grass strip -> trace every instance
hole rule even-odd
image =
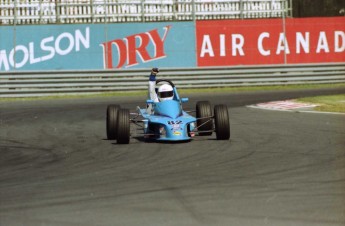
[[[339,95],[327,95],[323,96],[309,97],[297,99],[298,102],[306,103],[310,103],[320,105],[316,107],[313,110],[325,112],[330,112],[345,113],[345,94],[341,94]]]

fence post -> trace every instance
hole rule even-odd
[[[144,0],[141,0],[141,8],[142,18],[142,22],[145,22],[145,14],[144,10],[145,12]]]
[[[286,12],[285,10],[287,9],[286,4],[287,1],[285,1],[283,5],[284,9],[283,8],[282,18],[282,22],[284,37],[284,64],[287,64],[287,56],[286,49],[287,51],[286,47],[287,43],[286,32],[286,16],[285,12]]]
[[[195,0],[192,0],[192,15],[193,21],[196,21],[196,9]]]
[[[244,17],[244,4],[243,0],[240,0],[240,18],[243,19]]]
[[[60,15],[59,10],[60,6],[59,3],[61,1],[55,1],[55,9],[56,13],[55,11],[56,17],[56,23],[60,23]]]
[[[107,1],[109,0],[104,0],[104,4],[103,5],[105,13],[104,14],[104,22],[105,24],[109,21],[106,20],[108,20],[108,16],[106,15],[108,15],[107,8]]]
[[[293,7],[293,1],[291,0],[289,2],[289,7],[290,15],[288,16],[293,17],[293,9],[292,11]]]
[[[39,0],[39,7],[40,11],[39,12],[39,23],[42,24],[42,15],[44,8],[43,10],[42,4],[42,0]]]
[[[18,13],[17,9],[18,11],[17,6],[17,1],[14,1],[14,21],[13,22],[15,26],[17,23],[17,11]]]
[[[91,16],[90,14],[91,18],[91,23],[94,23],[94,5],[93,0],[90,0],[90,10]]]
[[[292,0],[286,0],[286,4],[287,14],[288,17],[292,17]]]
[[[173,3],[172,8],[173,15],[172,19],[175,20],[173,19],[178,20],[177,13],[176,14],[176,9],[178,2],[177,4],[177,0],[173,0],[172,3]]]

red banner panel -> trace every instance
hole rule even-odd
[[[218,66],[241,65],[273,64],[337,62],[345,62],[345,17],[332,17],[330,18],[297,18],[275,19],[224,20],[218,20],[196,21],[197,45],[197,56],[198,66]]]

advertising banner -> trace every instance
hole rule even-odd
[[[336,62],[345,62],[345,17],[335,17],[331,18],[297,18],[275,19],[222,20],[196,21],[197,63],[198,66],[220,66],[243,65],[278,64],[307,63]]]
[[[171,22],[169,23],[134,23],[112,24],[59,25],[11,26],[0,26],[0,71],[27,70],[73,70],[78,69],[82,70],[93,69],[111,69],[156,67],[191,67],[196,65],[195,48],[195,28],[193,22]]]
[[[47,25],[0,26],[0,71],[41,70],[82,70],[105,69],[119,69],[165,67],[227,66],[244,65],[281,64],[308,63],[345,62],[345,17],[323,18],[252,19],[240,20],[211,20],[191,22],[160,22],[138,23],[96,24]]]

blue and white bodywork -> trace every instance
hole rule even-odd
[[[146,100],[147,108],[141,109],[138,106],[139,115],[143,117],[144,129],[144,137],[161,141],[187,141],[194,137],[194,131],[196,127],[196,118],[184,111],[183,112],[182,104],[188,101],[188,98],[180,98],[176,89],[173,83],[169,80],[157,80],[156,84],[163,82],[169,83],[173,88],[174,98],[171,100],[166,100],[162,102],[155,102],[152,100]]]
[[[196,126],[196,118],[183,111],[182,106],[182,101],[173,99],[175,100],[167,100],[163,102],[158,102],[148,101],[147,100],[148,104],[152,104],[152,113],[150,113],[145,109],[140,109],[140,115],[145,119],[143,120],[144,126],[144,136],[147,138],[152,138],[157,140],[174,141],[180,141],[189,140],[193,137],[195,133],[193,132]],[[182,100],[186,101],[189,99],[184,99]]]
[[[201,136],[210,135],[215,131],[217,140],[228,140],[230,137],[230,125],[228,112],[228,108],[224,105],[218,105],[214,106],[214,112],[211,108],[211,104],[207,101],[198,101],[196,105],[196,111],[184,111],[182,105],[188,101],[188,98],[180,98],[176,88],[170,80],[157,80],[156,84],[163,82],[169,83],[173,88],[173,99],[160,102],[155,101],[150,99],[146,101],[146,108],[137,107],[137,113],[130,113],[128,109],[123,109],[118,105],[108,105],[107,114],[107,136],[109,140],[117,140],[117,143],[124,144],[129,143],[130,137],[130,122],[143,128],[143,135],[145,139],[160,141],[188,141],[192,139],[197,135]],[[196,116],[190,115],[194,112]]]

